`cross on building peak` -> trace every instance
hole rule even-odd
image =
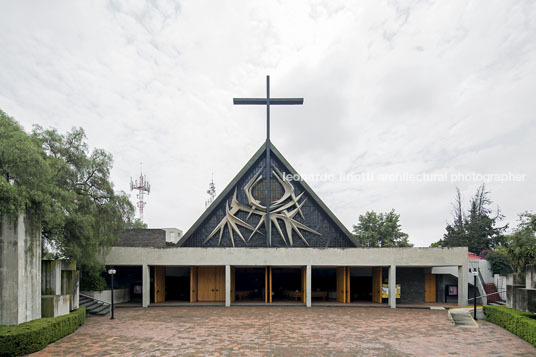
[[[270,146],[270,105],[302,105],[305,99],[301,98],[270,98],[270,76],[266,75],[266,98],[233,98],[233,104],[238,105],[266,105],[266,111],[267,115],[266,120],[266,163],[265,167],[266,173],[265,175],[267,184],[266,185],[266,195],[267,199],[266,212],[266,219],[267,245],[269,248],[271,245],[271,229],[270,212],[271,185],[270,183],[271,177]]]

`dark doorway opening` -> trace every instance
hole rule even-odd
[[[317,302],[336,301],[336,288],[337,284],[336,277],[336,268],[313,268],[312,269],[311,284],[312,282],[311,299],[312,303]]]
[[[352,297],[352,302],[365,301],[372,301],[372,276],[351,276],[351,283],[352,289],[351,293]]]
[[[373,267],[351,267],[350,270],[351,298],[351,303],[368,302],[373,302]]]
[[[141,305],[142,303],[142,266],[113,266],[116,271],[114,278],[114,291],[115,289],[114,297],[116,297],[115,303],[119,304],[124,303],[133,303]],[[111,286],[110,278],[109,274],[103,274],[107,282],[107,286]],[[118,292],[117,290],[123,290],[123,292]]]
[[[272,267],[272,301],[275,302],[282,301],[303,302],[304,291],[302,277],[303,273],[301,268],[280,268]]]
[[[190,267],[171,267],[167,266],[165,273],[165,291],[166,301],[173,301],[190,302]]]
[[[244,301],[254,301],[265,302],[265,268],[244,268],[236,267],[234,273],[235,301],[239,302]]]

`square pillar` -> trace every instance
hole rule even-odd
[[[388,277],[388,281],[389,297],[388,299],[390,308],[396,308],[396,290],[397,292],[396,285],[396,265],[390,265],[389,270]]]
[[[143,263],[142,268],[142,306],[144,307],[148,307],[150,303],[150,269],[148,265]]]
[[[467,306],[468,304],[468,283],[467,279],[468,273],[468,268],[467,264],[463,265],[458,266],[458,306]]]
[[[312,270],[311,265],[307,265],[306,268],[306,292],[305,290],[306,298],[306,307],[311,307],[311,297],[312,285],[311,280]]]
[[[230,307],[231,303],[231,269],[230,265],[226,265],[225,268],[225,305],[226,307]]]

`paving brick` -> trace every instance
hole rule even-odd
[[[536,350],[528,343],[507,331],[491,323],[481,321],[479,330],[456,327],[448,320],[446,311],[434,310],[318,307],[238,307],[177,307],[116,309],[116,319],[90,316],[84,325],[74,333],[50,345],[34,355],[39,356],[168,356],[176,355],[197,356],[387,356],[522,356],[536,355]]]

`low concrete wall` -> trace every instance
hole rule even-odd
[[[80,293],[94,298],[106,302],[111,303],[111,290],[104,290],[102,291],[81,291]],[[129,289],[114,289],[114,303],[119,303],[126,302],[130,301],[130,294]]]
[[[42,317],[55,317],[63,315],[69,314],[70,310],[70,295],[43,295],[41,307],[42,309],[41,313]]]
[[[504,275],[495,274],[493,278],[493,281],[499,293],[500,298],[504,301],[508,300],[507,299],[506,288],[507,290],[507,277]]]

